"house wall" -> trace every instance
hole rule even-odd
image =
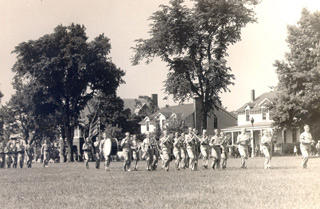
[[[218,129],[221,129],[232,126],[236,126],[237,124],[237,120],[232,117],[221,111],[215,111],[215,114],[218,120]],[[207,119],[207,134],[211,135],[212,134],[214,133],[214,128],[215,130],[214,123],[214,116],[208,116]]]
[[[241,125],[251,124],[251,118],[253,118],[255,123],[258,122],[269,122],[273,121],[271,119],[270,121],[269,112],[266,113],[266,120],[263,120],[262,113],[260,112],[258,113],[250,113],[250,118],[249,116],[250,120],[248,121],[246,121],[246,117],[245,113],[238,114],[238,123],[239,127]]]

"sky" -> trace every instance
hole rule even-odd
[[[121,98],[136,98],[140,95],[159,94],[159,107],[176,104],[171,98],[164,100],[164,83],[168,70],[166,64],[157,59],[147,65],[143,63],[132,67],[130,59],[133,55],[134,40],[141,38],[148,38],[149,23],[148,18],[157,10],[160,4],[168,4],[169,0],[67,0],[0,0],[0,89],[4,95],[1,102],[5,104],[14,92],[11,84],[13,76],[11,69],[16,60],[16,55],[11,53],[19,43],[40,38],[46,34],[52,33],[54,28],[60,24],[67,26],[73,23],[84,25],[89,41],[103,33],[110,39],[112,48],[110,56],[115,64],[126,72],[124,79],[126,83],[119,87],[117,93]],[[320,0],[264,0],[254,9],[259,22],[248,25],[242,29],[242,40],[228,48],[228,64],[235,76],[234,85],[230,87],[231,93],[221,93],[222,104],[230,111],[238,109],[250,100],[250,93],[254,88],[256,96],[272,90],[271,87],[277,85],[278,81],[273,64],[276,60],[282,60],[288,49],[286,42],[287,34],[287,25],[296,24],[300,17],[302,9],[306,7],[311,11],[320,10]]]

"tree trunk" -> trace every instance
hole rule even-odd
[[[66,134],[68,146],[68,154],[67,159],[68,157],[68,162],[72,162],[74,161],[73,156],[73,132],[72,134],[73,129],[71,127],[67,127],[66,129],[67,133]]]
[[[202,120],[201,129],[204,130],[202,129],[207,129],[207,111],[202,111]]]

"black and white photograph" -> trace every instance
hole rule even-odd
[[[285,209],[320,209],[320,1],[316,0],[83,0],[0,0],[0,207],[5,209],[104,208],[152,208]]]

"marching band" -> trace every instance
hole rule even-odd
[[[209,136],[204,128],[202,131],[202,135],[198,135],[196,130],[189,127],[188,133],[182,132],[177,132],[170,134],[165,130],[158,141],[154,133],[147,132],[142,142],[139,142],[136,135],[131,135],[128,131],[119,144],[122,148],[122,153],[124,160],[123,171],[131,171],[131,162],[134,162],[133,171],[138,170],[138,163],[140,159],[145,159],[147,171],[153,171],[157,170],[159,156],[162,160],[162,167],[165,171],[169,171],[170,163],[174,158],[174,169],[179,170],[188,168],[192,171],[197,171],[198,158],[202,156],[202,169],[208,169],[210,157],[212,157],[211,169],[216,170],[227,169],[228,151],[234,149],[234,145],[230,145],[230,137],[219,131],[219,129],[214,129],[214,136]],[[25,157],[27,168],[31,168],[35,153],[33,144],[26,143],[17,136],[11,136],[8,143],[0,142],[0,168],[23,168]],[[97,139],[93,144],[89,137],[85,139],[82,149],[84,153],[85,166],[89,170],[89,159],[95,151],[96,168],[99,168],[101,159],[105,158],[105,171],[109,170],[111,159],[111,154],[104,154],[103,151],[108,136],[103,132],[102,140]],[[249,155],[249,144],[252,139],[244,127],[237,137],[236,143],[241,159],[240,168],[247,169],[247,162]],[[311,149],[311,145],[316,145],[312,137],[309,126],[305,124],[304,131],[300,136],[300,147],[303,158],[302,167],[306,169]],[[260,144],[265,158],[264,165],[265,169],[271,169],[272,149],[272,130],[266,128],[262,133]],[[43,157],[43,167],[48,167],[49,157],[51,146],[49,140],[45,139],[41,149],[41,154]],[[316,148],[320,150],[319,140]]]

